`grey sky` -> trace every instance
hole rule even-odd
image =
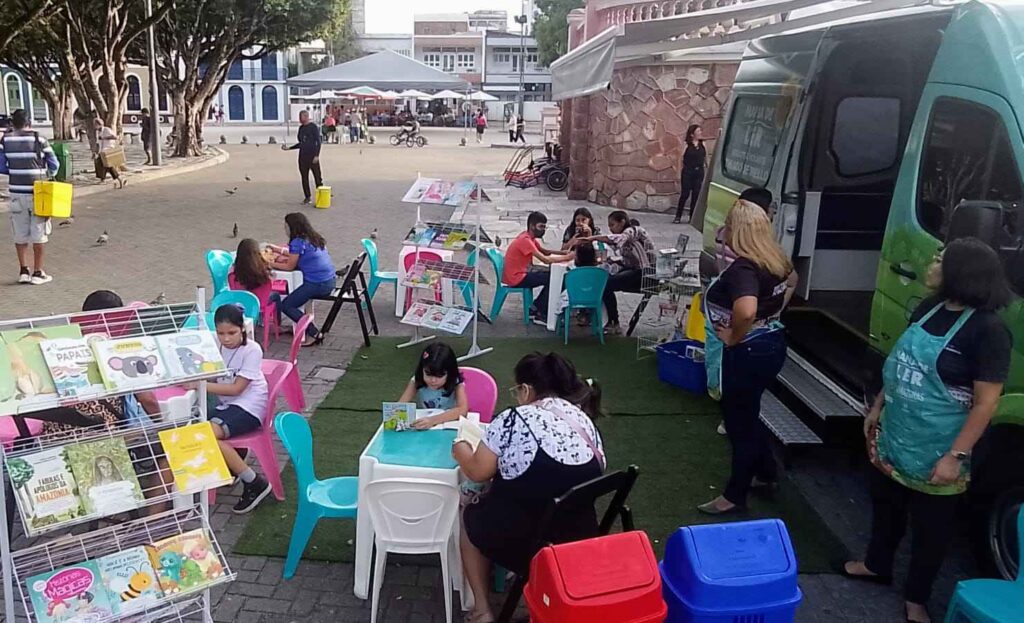
[[[510,18],[522,10],[522,0],[365,0],[366,20],[366,29],[368,33],[412,33],[413,13],[434,13],[467,12],[478,10],[506,10],[509,14]],[[510,20],[510,27],[514,25]]]

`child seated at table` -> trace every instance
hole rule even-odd
[[[593,243],[584,243],[576,246],[576,252],[575,267],[592,267],[598,265],[596,251]],[[560,295],[558,307],[558,314],[561,315],[564,310],[568,305],[568,296],[567,291],[563,290]],[[589,311],[585,310],[580,310],[577,315],[577,323],[585,327],[590,321]]]
[[[233,290],[245,290],[251,292],[259,299],[261,308],[267,307],[269,303],[274,303],[279,325],[281,313],[280,308],[281,295],[273,290],[273,282],[271,268],[264,258],[259,244],[255,239],[245,238],[238,245],[234,265],[228,276],[229,287]]]
[[[244,316],[240,306],[229,304],[217,308],[214,318],[221,354],[227,368],[226,375],[217,381],[207,383],[207,392],[217,397],[219,403],[210,418],[219,446],[230,471],[243,483],[243,492],[233,510],[237,514],[245,514],[257,506],[271,491],[270,483],[247,465],[242,455],[224,440],[257,431],[262,425],[262,418],[266,413],[268,398],[268,386],[262,370],[263,352],[257,341],[247,339],[244,327]]]
[[[416,420],[413,424],[413,429],[426,430],[450,421],[454,421],[468,414],[468,398],[455,353],[450,346],[442,342],[436,342],[426,347],[422,353],[413,378],[411,378],[398,402],[415,402],[418,409],[440,409],[442,413]]]

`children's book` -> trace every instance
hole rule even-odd
[[[189,377],[204,373],[215,372],[225,369],[218,342],[214,333],[210,331],[185,330],[180,332],[162,335],[156,337],[157,342],[171,378],[180,378]]]
[[[182,427],[162,431],[158,434],[179,492],[188,493],[199,491],[230,483],[231,475],[220,450],[210,422],[199,422]]]
[[[155,338],[151,337],[137,337],[93,342],[92,346],[105,386],[111,390],[126,390],[150,385],[168,377],[168,370]]]
[[[62,338],[81,338],[82,334],[79,325],[71,325],[11,330],[0,332],[4,353],[1,363],[5,364],[0,373],[0,378],[8,379],[0,384],[0,415],[15,413],[21,403],[35,399],[53,397],[57,391],[40,346],[43,341]]]
[[[402,202],[415,203],[420,203],[430,186],[438,180],[431,178],[417,178],[416,180],[402,198]]]
[[[169,595],[197,590],[214,582],[224,574],[224,568],[207,535],[201,527],[193,530],[158,541],[147,547],[151,562],[156,571],[159,584],[164,593]]]
[[[438,328],[444,321],[447,314],[447,308],[440,306],[433,306],[424,317],[421,325],[426,328]]]
[[[456,231],[448,234],[443,246],[444,249],[453,250],[460,250],[464,248],[469,239],[469,234],[466,232]]]
[[[403,323],[415,326],[421,326],[424,317],[433,306],[433,304],[421,301],[417,301],[410,306],[410,307],[401,321]]]
[[[105,516],[134,509],[145,500],[124,441],[121,437],[74,444],[66,447],[68,462],[78,486],[79,494],[87,514]]]
[[[103,392],[102,382],[92,349],[85,338],[60,338],[40,342],[40,346],[58,395],[62,398],[76,398]]]
[[[473,312],[455,308],[447,308],[444,318],[438,326],[440,330],[456,334],[461,334],[469,324],[473,317]]]
[[[56,447],[28,455],[8,459],[7,467],[25,524],[33,530],[71,520],[81,515],[82,509],[81,501],[76,493],[76,482],[66,462],[64,447]]]
[[[478,423],[468,418],[463,417],[458,420],[458,431],[454,442],[459,442],[464,441],[469,443],[475,452],[484,436],[484,432]]]
[[[408,430],[412,425],[416,418],[417,408],[415,403],[389,402],[382,403],[383,419],[383,426],[384,430],[400,431]]]
[[[116,604],[112,603],[108,592],[103,583],[97,562],[92,560],[29,577],[26,581],[26,587],[31,600],[37,623],[92,623],[108,619],[118,613]]]
[[[153,606],[163,595],[147,551],[142,545],[104,556],[96,561],[102,581],[108,592],[109,598],[121,614],[132,614]]]
[[[418,264],[411,267],[402,280],[402,285],[414,288],[431,288],[435,287],[442,277],[442,273],[438,270],[428,269]]]
[[[421,246],[430,246],[434,239],[437,234],[437,230],[431,227],[426,229],[421,233],[416,241],[416,245]]]

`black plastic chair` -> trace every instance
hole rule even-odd
[[[379,330],[367,288],[365,277],[361,271],[366,260],[366,252],[357,256],[346,270],[337,271],[337,276],[341,278],[341,283],[334,289],[330,295],[314,298],[318,300],[332,301],[332,306],[323,325],[320,330],[322,334],[327,334],[332,327],[343,304],[348,303],[353,303],[357,311],[365,346],[370,347],[369,331],[364,313],[364,306],[370,320],[370,326],[374,335],[379,335]]]
[[[538,524],[538,537],[535,552],[551,544],[548,535],[550,527],[563,508],[578,508],[586,504],[596,504],[598,500],[608,495],[613,495],[598,525],[598,532],[595,536],[603,536],[610,533],[616,519],[620,519],[623,532],[634,530],[632,510],[626,505],[626,501],[639,474],[639,468],[635,465],[630,465],[626,470],[609,473],[574,487],[563,495],[553,500],[544,516]],[[517,574],[509,590],[500,614],[497,619],[497,623],[510,623],[523,593],[529,573]]]

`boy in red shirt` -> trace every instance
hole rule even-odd
[[[532,260],[536,259],[545,264],[570,261],[575,257],[574,252],[551,251],[540,246],[539,241],[544,237],[547,227],[547,218],[543,213],[533,212],[528,216],[527,230],[518,235],[509,245],[505,252],[504,267],[501,281],[507,286],[521,288],[531,288],[542,287],[540,295],[534,299],[534,305],[530,312],[535,319],[546,322],[550,273],[545,269],[531,269]]]

